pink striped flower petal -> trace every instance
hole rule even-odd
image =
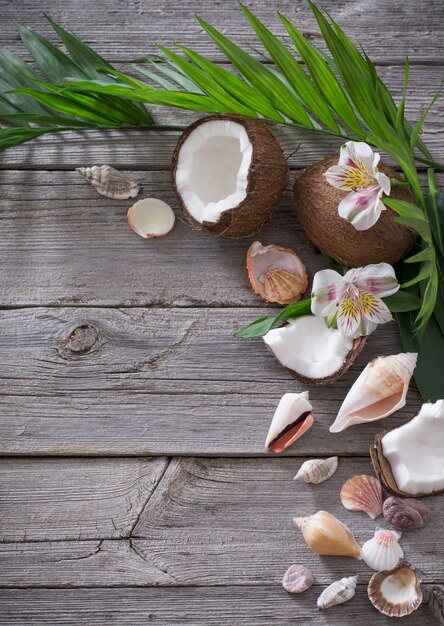
[[[311,307],[312,313],[317,316],[326,317],[335,314],[337,308],[337,304],[345,293],[346,289],[346,285],[343,277],[336,271],[329,269],[325,269],[316,273],[313,280]]]
[[[380,297],[386,297],[395,293],[399,290],[400,286],[397,280],[393,267],[386,263],[381,263],[377,264],[371,264],[363,268],[360,268],[354,277],[353,282],[360,291],[365,291]],[[346,280],[347,273],[344,278]]]

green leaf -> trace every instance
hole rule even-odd
[[[95,128],[95,124],[66,117],[58,117],[54,115],[50,115],[31,113],[4,114],[0,113],[0,121],[11,122],[30,122],[38,124],[46,124],[67,127],[65,126],[84,128]]]
[[[414,285],[423,280],[429,279],[433,273],[435,265],[434,262],[427,261],[423,263],[420,270],[417,275],[408,281],[402,284],[402,288],[405,289],[413,285]]]
[[[435,95],[425,111],[413,129],[411,133],[410,140],[410,144],[412,151],[413,151],[417,143],[418,137],[427,116],[440,94],[444,83],[441,83],[441,87]]]
[[[417,352],[419,356],[415,370],[413,375],[421,395],[424,402],[435,401],[443,397],[444,349],[444,335],[441,331],[434,315],[430,319],[427,326],[427,330],[423,335],[419,336],[415,330],[415,315],[412,313],[399,313],[397,317],[398,324],[400,331],[403,348],[405,352]]]
[[[417,296],[411,293],[404,291],[399,291],[394,294],[390,296],[383,298],[383,300],[388,307],[391,312],[395,313],[412,311],[420,309],[421,303],[421,299]]]
[[[429,173],[429,187],[432,191],[425,199],[426,208],[429,219],[429,223],[433,234],[434,239],[442,255],[444,255],[444,193],[436,191],[433,175]]]
[[[291,304],[286,307],[275,317],[262,317],[236,332],[234,335],[241,338],[251,338],[260,337],[266,334],[274,326],[284,319],[296,318],[305,315],[311,315],[311,299],[305,299]]]
[[[245,102],[251,108],[255,111],[271,120],[280,122],[284,122],[283,118],[263,95],[240,78],[216,64],[208,60],[189,48],[182,46],[178,46],[189,58],[229,92],[234,97]]]
[[[427,223],[427,219],[422,209],[416,205],[413,204],[406,201],[389,198],[384,198],[383,200],[384,204],[393,210],[399,215],[403,217],[415,218],[417,220],[422,221]]]
[[[303,102],[314,114],[325,125],[336,133],[339,133],[339,128],[331,112],[329,107],[322,94],[315,86],[299,64],[284,45],[262,24],[263,23],[240,2],[241,8],[251,25],[272,59],[290,85]]]
[[[183,59],[172,51],[165,47],[159,45],[159,48],[178,68],[190,78],[209,96],[220,103],[223,109],[227,112],[240,113],[252,117],[256,117],[255,111],[240,102],[239,100],[232,98],[230,94],[206,72],[195,65]]]
[[[361,127],[353,109],[341,86],[322,55],[311,43],[307,41],[300,31],[284,16],[278,12],[278,15],[284,25],[304,63],[305,63],[311,75],[319,90],[327,101],[337,114],[358,137],[362,138],[363,135]]]
[[[409,64],[408,57],[406,57],[404,76],[403,95],[397,111],[396,118],[396,127],[399,132],[405,132],[404,117],[406,98],[407,91],[409,78]]]
[[[277,109],[292,120],[307,128],[313,128],[312,122],[307,114],[299,102],[283,83],[275,75],[271,70],[264,65],[253,58],[232,42],[213,27],[198,17],[199,23],[215,43],[250,84],[260,91],[273,105]]]
[[[394,217],[393,221],[408,227],[416,231],[426,243],[431,243],[432,240],[429,226],[427,222],[415,218],[401,217]]]
[[[435,260],[435,251],[433,246],[429,245],[421,251],[414,255],[404,260],[404,263],[416,263],[426,261],[430,261]]]

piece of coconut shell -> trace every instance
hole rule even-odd
[[[324,253],[342,264],[353,267],[359,267],[375,263],[385,262],[392,265],[405,256],[415,241],[415,231],[393,221],[396,214],[390,209],[383,210],[376,224],[369,229],[359,232],[346,220],[338,215],[338,205],[349,193],[336,188],[330,185],[324,175],[328,168],[337,164],[338,156],[330,156],[305,169],[294,184],[294,197],[296,212],[305,232],[314,245]],[[390,198],[415,203],[409,187],[397,186],[392,188]],[[392,167],[379,163],[378,169],[391,178],[400,179],[399,175]]]
[[[278,142],[265,123],[259,120],[239,115],[213,115],[199,119],[188,127],[181,135],[174,151],[172,159],[172,184],[180,205],[184,213],[194,229],[205,231],[216,236],[235,238],[248,237],[257,233],[271,218],[288,184],[288,165],[280,146]],[[245,199],[237,206],[222,212],[218,222],[199,222],[191,216],[176,186],[176,174],[179,152],[183,144],[195,128],[204,123],[217,120],[226,120],[236,122],[244,127],[253,148],[250,168],[248,174],[248,181]]]
[[[376,435],[373,443],[370,447],[370,455],[374,470],[384,490],[393,495],[404,498],[419,498],[439,495],[444,493],[444,489],[439,490],[427,493],[416,493],[414,494],[405,492],[399,489],[393,475],[389,461],[384,457],[382,447],[382,440],[385,435],[392,430],[395,430],[399,426],[395,426],[381,432]]]
[[[334,373],[329,376],[321,378],[310,378],[297,373],[289,368],[286,368],[297,381],[305,385],[326,385],[335,381],[345,374],[346,372],[354,362],[360,353],[366,345],[367,337],[362,336],[354,339],[352,348],[346,357],[342,366]],[[274,355],[271,349],[267,346],[270,352]]]

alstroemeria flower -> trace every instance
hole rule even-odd
[[[391,186],[389,177],[378,171],[377,167],[381,156],[373,151],[367,143],[349,141],[341,147],[338,165],[329,168],[325,174],[328,182],[333,186],[344,191],[351,191],[340,203],[337,211],[341,217],[348,220],[358,231],[366,230],[376,223],[381,213],[385,208],[381,200],[382,194],[390,195]]]
[[[378,324],[385,323],[392,320],[392,316],[388,308],[381,298],[394,294],[400,288],[392,266],[386,263],[370,264],[363,268],[351,269],[343,276],[331,269],[321,270],[314,275],[311,305],[311,310],[314,315],[326,318],[327,325],[336,327],[346,336],[353,338],[368,335],[373,332]]]

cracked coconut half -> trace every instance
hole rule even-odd
[[[173,155],[172,168],[173,185],[184,213],[196,230],[204,230],[216,236],[233,237],[246,237],[255,234],[272,216],[287,185],[288,173],[287,164],[279,144],[263,122],[240,116],[218,115],[204,118],[195,122],[182,134]]]

